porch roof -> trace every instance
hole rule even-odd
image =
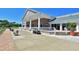
[[[79,23],[79,13],[73,13],[75,14],[71,14],[63,16],[56,17],[56,20],[52,21],[51,23],[55,24],[62,23],[74,22]]]
[[[41,18],[45,18],[50,19],[50,21],[54,19],[56,17],[52,16],[48,16],[48,15],[34,10],[28,9],[26,12],[24,18],[23,16],[23,20],[28,21],[30,21],[30,19],[33,20],[35,20],[39,18],[37,17]]]

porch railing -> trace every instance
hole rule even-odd
[[[52,28],[48,27],[40,27],[40,30],[52,30]],[[32,29],[38,29],[38,27],[32,27]]]

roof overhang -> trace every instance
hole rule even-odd
[[[35,11],[36,10],[27,9],[27,11],[26,11],[24,16],[23,19],[23,20],[28,21],[30,21],[30,19],[33,20],[35,20],[39,18],[46,18],[51,20],[51,21],[56,18],[52,16],[49,16],[46,14]]]
[[[56,17],[56,20],[52,21],[51,23],[55,24],[64,23],[72,22],[79,23],[79,13],[73,13],[75,14],[71,14],[62,16]]]

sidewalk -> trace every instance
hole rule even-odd
[[[53,37],[57,37],[57,38],[70,41],[77,42],[79,43],[79,36],[75,36],[65,35],[52,35],[44,33],[42,35]]]
[[[5,30],[4,32],[0,37],[0,51],[14,51],[15,50],[14,45],[12,40],[11,33],[8,28],[7,30],[6,28],[6,32]]]

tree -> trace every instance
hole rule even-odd
[[[6,20],[0,20],[0,27],[6,27],[4,28],[15,27],[20,27],[21,24],[19,24],[15,22],[10,22]]]

